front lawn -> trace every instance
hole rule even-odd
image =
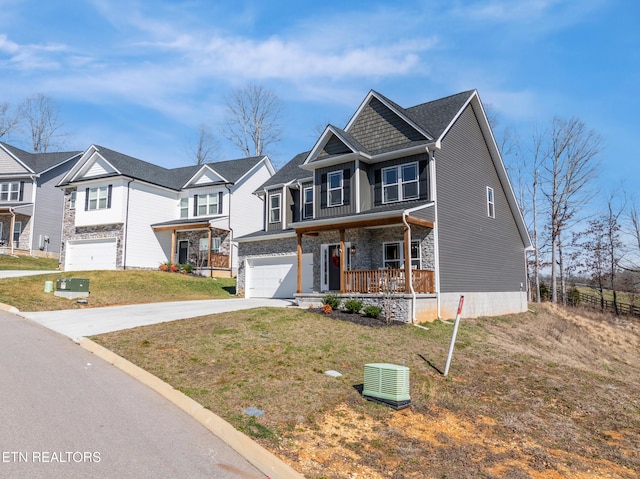
[[[233,298],[235,293],[235,279],[227,278],[210,278],[155,271],[128,270],[124,271],[98,271],[66,272],[5,279],[0,280],[0,302],[16,307],[21,311],[42,311],[57,310],[86,307],[78,304],[76,300],[69,300],[44,291],[45,281],[53,281],[55,289],[55,279],[71,277],[89,279],[90,285],[90,294],[88,304],[91,307],[173,301]]]
[[[436,321],[426,330],[407,325],[374,327],[339,320],[304,309],[263,308],[170,322],[97,336],[94,340],[171,384],[257,440],[309,479],[358,477],[371,479],[394,478],[531,478],[542,479],[604,477],[623,479],[636,478],[640,465],[640,326],[632,322],[608,322],[598,315],[535,305],[536,313],[462,320],[449,377],[442,376],[453,325]],[[398,411],[364,400],[360,394],[364,364],[380,361],[409,366],[412,408]],[[265,412],[263,417],[248,416],[244,410],[253,407]],[[343,375],[337,379],[324,373],[334,369]]]
[[[28,256],[15,256],[0,254],[0,270],[57,270],[59,266],[59,260],[55,258],[39,258]]]

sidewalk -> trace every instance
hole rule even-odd
[[[228,312],[261,307],[295,307],[291,300],[258,298],[246,299],[235,299],[185,301],[141,304],[121,306],[38,312],[18,312],[20,316],[27,318],[68,337],[77,342],[84,337],[147,325],[212,314]]]

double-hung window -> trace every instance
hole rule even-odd
[[[338,171],[332,172],[327,175],[327,206],[338,206],[342,205],[344,201],[343,194],[343,171],[342,170]]]
[[[308,219],[313,217],[313,187],[307,187],[303,189],[303,218]]]
[[[281,200],[282,196],[280,192],[269,196],[269,223],[277,223],[281,221]]]
[[[94,210],[107,209],[111,207],[111,185],[91,188],[87,188],[86,210]]]
[[[201,194],[197,195],[197,216],[205,216],[218,214],[219,210],[218,200],[220,195],[211,193],[213,194]]]
[[[487,187],[487,211],[488,217],[493,218],[495,218],[495,205],[494,192],[493,188],[489,187]]]
[[[407,164],[384,168],[382,170],[382,186],[383,196],[382,194],[383,203],[388,203],[419,198],[419,188],[418,163],[415,162]]]
[[[19,201],[20,186],[20,182],[5,182],[0,184],[0,201]]]
[[[383,244],[383,266],[387,269],[404,269],[404,242],[391,242]],[[410,249],[411,261],[411,269],[420,269],[421,259],[420,241],[412,241]]]
[[[189,212],[188,213],[189,202],[189,198],[181,198],[180,201],[180,218],[188,218]]]

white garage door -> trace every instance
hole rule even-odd
[[[248,259],[247,264],[245,297],[293,298],[297,288],[297,255],[278,256]],[[303,292],[311,292],[313,287],[313,253],[303,254]]]
[[[116,269],[116,238],[108,239],[80,241],[68,241],[65,259],[65,271],[107,270],[112,270]]]

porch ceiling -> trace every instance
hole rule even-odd
[[[330,224],[324,224],[312,226],[301,226],[295,228],[296,233],[302,235],[312,235],[324,231],[349,229],[362,228],[403,224],[403,216],[400,214],[382,218],[368,219],[350,220],[338,222],[339,218]],[[428,228],[434,228],[433,222],[407,215],[406,219],[407,223]]]

